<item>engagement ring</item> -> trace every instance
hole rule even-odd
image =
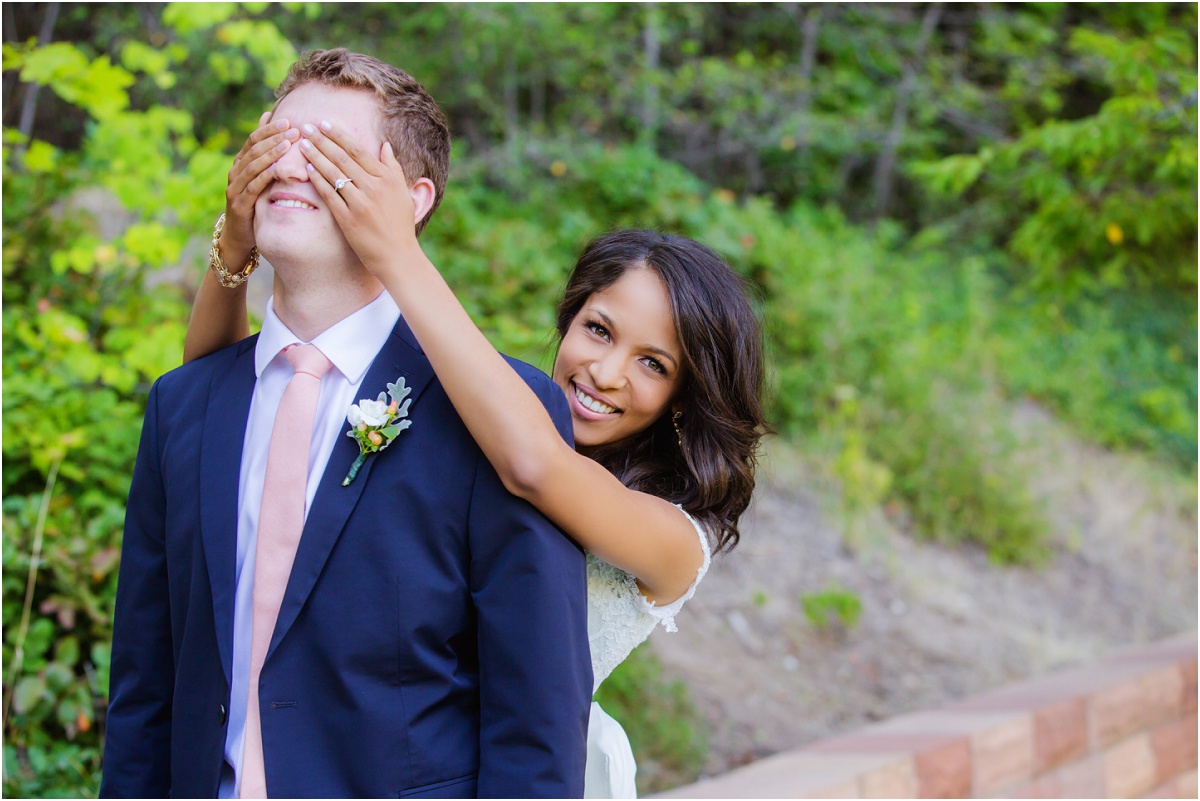
[[[344,186],[353,182],[351,178],[346,177],[337,179],[334,184],[335,191],[340,192]]]

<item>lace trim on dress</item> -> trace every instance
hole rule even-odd
[[[660,606],[653,601],[647,599],[635,588],[636,599],[644,612],[656,618],[666,631],[673,633],[678,631],[674,617],[679,612],[686,601],[693,597],[701,580],[705,575],[711,563],[711,551],[706,533],[700,524],[678,504],[674,504],[687,518],[697,533],[703,552],[703,561],[693,582],[682,596],[668,604]]]
[[[659,606],[647,600],[641,593],[632,575],[598,559],[592,553],[587,555],[588,632],[593,666],[594,691],[621,662],[661,624],[669,631],[675,632],[674,616],[695,591],[698,584],[708,570],[711,558],[707,537],[691,516],[681,509],[694,525],[705,557],[689,590],[671,603]]]

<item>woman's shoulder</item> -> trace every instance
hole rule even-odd
[[[654,622],[649,625],[661,625],[669,632],[677,631],[674,619],[685,603],[694,596],[711,563],[711,548],[707,533],[702,525],[677,504],[673,504],[690,522],[695,532],[703,554],[702,562],[693,581],[681,596],[665,604],[647,599],[642,593],[634,576],[589,554],[588,558],[589,590],[593,596],[606,596],[610,599],[620,598],[627,602],[632,614]]]
[[[640,601],[644,604],[646,613],[658,619],[659,623],[669,632],[677,631],[674,619],[685,603],[694,596],[700,583],[708,571],[711,564],[712,554],[708,533],[702,524],[678,504],[673,504],[690,522],[697,536],[703,555],[703,559],[695,578],[683,595],[671,602],[664,604],[657,604],[639,595]]]

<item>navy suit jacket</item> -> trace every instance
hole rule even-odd
[[[407,326],[401,319],[365,376],[360,395],[373,397],[401,374],[412,389],[411,426],[384,452],[371,456],[351,486],[340,486],[358,451],[353,439],[339,436],[309,512],[259,684],[267,789],[272,797],[581,797],[592,678],[587,636],[585,563],[582,551],[528,504],[509,494],[463,425]],[[253,337],[162,376],[150,393],[128,504],[118,588],[101,795],[133,797],[214,797],[218,791],[230,700],[239,465],[255,377]],[[512,365],[534,389],[570,442],[570,418],[562,392],[540,371],[513,360]]]

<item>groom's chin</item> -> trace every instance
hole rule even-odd
[[[339,271],[339,266],[345,263],[347,254],[338,247],[330,247],[321,243],[303,243],[292,241],[275,242],[269,237],[259,246],[261,259],[273,268],[276,281],[282,281],[286,284],[328,277]],[[352,250],[349,255],[353,258]]]

